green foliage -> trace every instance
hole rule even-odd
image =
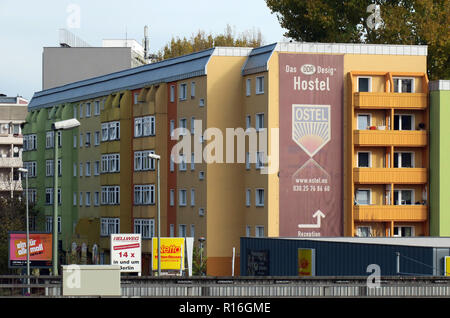
[[[204,254],[204,250],[200,249],[201,248],[194,247],[193,250],[193,273],[191,273],[195,276],[199,276],[206,275],[206,271],[207,259]],[[203,252],[203,255],[200,254]]]
[[[162,60],[196,52],[218,46],[239,47],[258,47],[262,45],[263,41],[262,36],[260,31],[246,31],[237,36],[234,30],[228,25],[227,26],[223,34],[214,35],[210,33],[208,34],[201,30],[194,34],[188,39],[186,38],[172,37],[171,41],[164,46],[156,55],[156,60]]]
[[[430,80],[450,78],[450,62],[449,58],[450,46],[450,1],[446,0],[349,0],[345,1],[325,0],[266,0],[267,5],[277,16],[281,26],[288,30],[284,35],[298,41],[336,43],[369,43],[415,45],[428,45],[428,75]],[[367,20],[371,14],[366,8],[373,3],[380,5],[380,15],[383,22],[383,26],[376,29],[368,27]]]
[[[11,269],[8,269],[8,233],[12,231],[26,231],[26,204],[25,200],[18,196],[12,198],[8,196],[0,196],[0,274],[5,274],[10,273]],[[29,208],[29,215],[30,217],[36,214],[34,207],[30,205]]]

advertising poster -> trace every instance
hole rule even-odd
[[[311,249],[299,248],[298,251],[298,275],[301,276],[315,276],[315,250]]]
[[[280,236],[289,237],[343,236],[343,230],[343,84],[343,55],[293,54],[279,53],[280,79],[279,83],[280,159],[280,204],[279,208]]]
[[[120,272],[136,272],[140,273],[142,265],[141,257],[142,251],[141,234],[111,234],[111,265],[120,265]]]
[[[29,233],[30,263],[30,267],[42,268],[51,267],[52,265],[52,234],[46,233]],[[11,232],[9,235],[9,267],[26,267],[27,259],[27,255],[26,232]]]
[[[247,255],[247,275],[252,276],[269,276],[269,250],[248,250]]]
[[[165,237],[160,239],[161,259],[161,270],[180,270],[182,267],[183,271],[185,267],[184,261],[185,257],[185,238],[169,238]],[[152,260],[152,269],[156,271],[158,268],[158,247],[157,238],[153,238],[152,241],[153,245]]]

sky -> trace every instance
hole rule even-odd
[[[9,96],[21,96],[30,100],[34,92],[42,90],[42,57],[43,47],[52,47],[59,46],[59,29],[65,28],[93,46],[102,46],[102,39],[134,39],[142,43],[144,26],[149,25],[150,52],[156,53],[173,37],[188,37],[200,30],[214,34],[223,33],[229,24],[237,34],[250,30],[261,31],[265,44],[283,41],[286,30],[282,29],[275,14],[271,13],[264,0],[174,0],[170,1],[154,0],[10,0],[0,0],[0,92]]]

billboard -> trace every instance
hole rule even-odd
[[[110,245],[111,243],[111,265],[120,265],[120,272],[136,272],[141,273],[141,269],[142,265],[141,257],[142,251],[141,234],[111,234]]]
[[[42,268],[52,267],[52,234],[48,233],[29,233],[29,241],[30,267]],[[19,267],[26,267],[27,259],[27,255],[26,232],[10,232],[8,235],[9,256],[8,263],[10,268]]]
[[[170,238],[164,237],[160,239],[161,261],[161,270],[180,270],[185,268],[184,260],[185,256],[185,238]],[[153,246],[152,253],[152,269],[156,271],[158,268],[158,247],[157,238],[153,238],[152,241]]]
[[[315,276],[315,250],[313,249],[299,248],[298,251],[298,276]]]
[[[247,275],[252,276],[269,276],[270,274],[269,268],[270,264],[269,254],[269,250],[247,250]]]
[[[280,190],[279,207],[279,236],[293,237],[343,236],[343,230],[343,84],[343,55],[307,54],[299,54],[279,53],[279,84],[280,170],[279,174]]]

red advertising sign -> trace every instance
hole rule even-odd
[[[29,243],[30,267],[51,267],[52,263],[52,234],[46,233],[29,233]],[[15,233],[9,233],[9,267],[26,267],[27,255],[26,232],[17,232]]]
[[[295,54],[279,53],[280,90],[279,94],[280,146],[280,236],[310,237],[315,236],[343,236],[343,83],[343,55],[307,54]]]

